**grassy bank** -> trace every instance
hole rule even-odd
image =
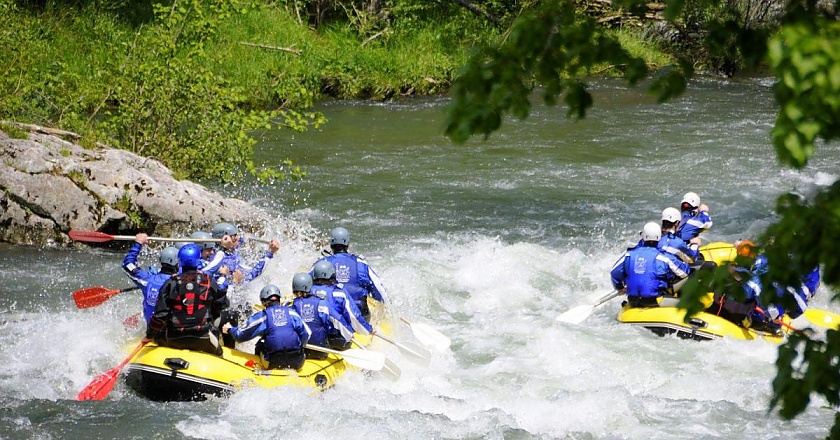
[[[357,14],[348,19],[331,21],[315,29],[282,2],[267,4],[242,3],[236,0],[178,0],[179,9],[159,9],[155,20],[151,7],[141,8],[142,2],[131,2],[132,11],[93,1],[74,4],[48,2],[42,7],[21,7],[13,0],[0,0],[0,118],[61,128],[83,134],[91,142],[100,141],[161,160],[182,173],[181,177],[236,179],[226,168],[193,167],[191,157],[230,159],[232,148],[239,167],[260,173],[249,160],[253,140],[241,140],[252,129],[265,127],[270,120],[297,130],[324,120],[304,111],[324,97],[384,100],[401,96],[445,93],[474,46],[499,38],[502,31],[461,8],[409,10],[385,22],[372,23],[375,18]],[[633,32],[618,32],[621,43],[655,67],[670,62],[667,56]],[[171,157],[174,150],[183,157]]]

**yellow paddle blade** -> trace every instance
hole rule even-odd
[[[814,325],[829,329],[836,330],[840,327],[840,314],[821,309],[809,308],[804,311],[803,314],[808,321]]]

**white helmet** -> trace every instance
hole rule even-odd
[[[680,211],[672,207],[668,207],[663,210],[661,216],[661,220],[670,222],[675,223],[681,220],[681,215]]]
[[[698,195],[693,192],[689,192],[684,195],[682,202],[684,204],[686,203],[693,208],[695,208],[699,207],[700,203],[700,199]]]
[[[654,222],[647,222],[644,226],[641,232],[641,237],[643,241],[659,241],[661,237],[661,229],[660,225]]]

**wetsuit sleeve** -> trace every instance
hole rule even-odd
[[[758,300],[762,291],[762,287],[760,282],[757,277],[753,277],[744,284],[743,287],[746,295],[746,299],[751,299]]]
[[[148,281],[153,275],[149,272],[143,269],[137,264],[137,260],[142,249],[142,245],[140,243],[134,242],[125,257],[122,263],[122,268],[130,279],[139,287],[144,288],[148,285]]]
[[[815,294],[820,285],[820,270],[818,266],[807,273],[803,278],[803,282],[804,288],[808,291],[804,292],[806,293],[807,300],[810,300]]]
[[[385,290],[377,274],[373,270],[363,259],[359,258],[357,261],[357,272],[359,279],[360,285],[362,285],[374,299],[380,302],[385,302]]]
[[[626,259],[630,254],[626,253],[620,257],[614,265],[610,273],[611,277],[611,282],[615,290],[620,290],[625,288],[626,273],[624,268],[624,264]]]
[[[253,268],[249,269],[243,266],[244,277],[243,281],[250,281],[260,276],[263,271],[266,264],[269,260],[273,258],[273,253],[267,251],[263,257],[257,262]]]
[[[323,299],[319,303],[318,309],[321,320],[325,323],[330,330],[337,330],[341,335],[345,342],[349,342],[352,338],[353,332],[344,325],[336,312],[330,308]]]
[[[202,272],[209,274],[215,277],[218,271],[221,266],[225,256],[224,251],[217,249],[212,258],[206,264],[202,269]]]
[[[225,296],[230,285],[231,278],[232,277],[223,275],[219,275],[218,278],[215,278],[216,283],[220,291],[224,292]]]
[[[266,312],[263,310],[257,313],[256,313],[250,317],[242,328],[236,327],[231,327],[229,330],[229,334],[238,342],[246,341],[265,334],[267,331],[267,319]]]
[[[703,231],[707,230],[713,226],[713,222],[711,217],[709,213],[705,211],[701,211],[698,216],[699,223],[698,227]]]
[[[656,257],[657,260],[663,262],[666,268],[666,274],[669,281],[678,281],[687,277],[690,271],[689,266],[684,262],[680,260],[675,256],[661,252]]]
[[[688,245],[688,243],[676,236],[669,236],[664,237],[659,243],[658,248],[661,251],[674,255],[681,260],[687,263],[691,263],[696,259],[699,254],[699,250]]]
[[[349,300],[343,291],[333,291],[333,296],[340,297],[343,301],[345,310],[350,319],[351,325],[354,331],[363,334],[369,334],[373,331],[373,327],[367,322],[356,305],[355,306],[355,301]]]

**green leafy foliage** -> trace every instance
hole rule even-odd
[[[775,88],[776,99],[781,107],[772,134],[774,147],[780,160],[789,165],[798,168],[803,167],[814,151],[816,138],[831,140],[840,137],[840,23],[817,16],[809,20],[797,20],[783,27],[780,33],[772,38],[769,45],[769,62],[779,80]]]
[[[253,145],[257,142],[249,134],[252,130],[270,128],[271,112],[241,110],[241,98],[237,91],[211,69],[216,60],[204,47],[216,32],[218,21],[234,13],[238,4],[230,1],[203,2],[198,0],[179,0],[168,6],[156,5],[155,10],[158,20],[154,31],[139,33],[134,46],[129,48],[118,75],[120,80],[109,93],[116,105],[114,111],[107,111],[103,127],[119,146],[141,155],[161,159],[180,177],[213,178],[225,182],[239,180],[243,169],[253,172]]]
[[[157,159],[170,167],[178,178],[211,179],[227,182],[239,180],[246,174],[253,174],[262,180],[286,177],[286,170],[299,177],[303,172],[291,165],[265,170],[252,163],[254,140],[251,133],[277,124],[299,130],[323,123],[323,117],[316,113],[291,110],[277,111],[249,108],[250,101],[243,87],[233,84],[220,68],[219,25],[251,10],[252,4],[238,0],[179,0],[153,6],[154,16],[144,18],[133,28],[122,23],[116,11],[137,9],[126,3],[101,5],[97,2],[84,3],[80,6],[48,3],[44,9],[20,10],[12,0],[0,0],[0,26],[0,45],[17,49],[0,53],[0,117],[62,128],[83,134],[83,143],[91,145],[98,141]],[[95,38],[98,44],[91,50],[91,39]],[[299,83],[287,87],[300,90]]]
[[[578,16],[572,1],[545,1],[537,9],[524,14],[516,21],[507,37],[499,43],[481,48],[468,61],[452,90],[454,100],[449,110],[446,133],[454,142],[463,142],[473,134],[488,135],[499,128],[504,114],[508,112],[518,118],[526,118],[530,112],[530,93],[539,85],[544,103],[554,105],[557,97],[563,95],[570,116],[584,117],[588,108],[592,105],[592,98],[584,84],[575,78],[589,74],[600,62],[620,67],[628,84],[634,85],[647,75],[647,68],[643,60],[628,53],[613,36],[603,32],[591,18]],[[670,86],[661,89],[664,94],[674,89]]]

